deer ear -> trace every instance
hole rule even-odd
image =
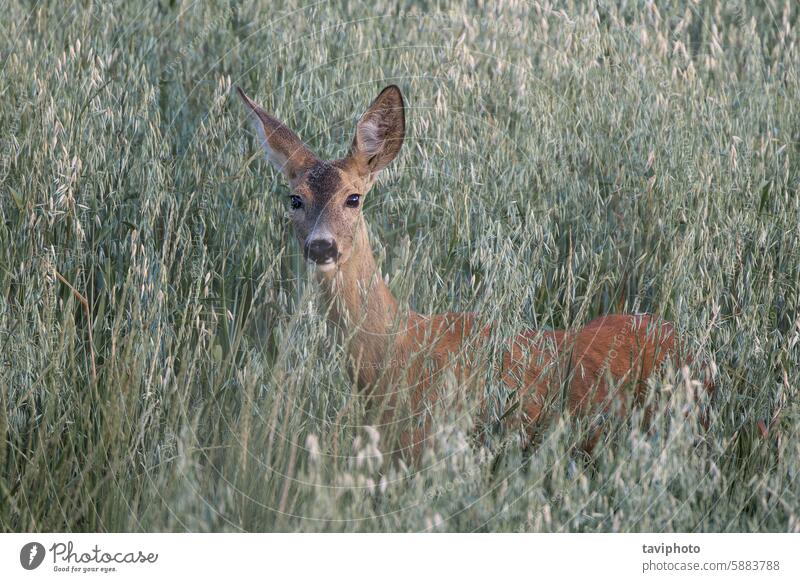
[[[362,173],[367,174],[374,174],[385,168],[397,155],[403,143],[405,131],[404,102],[399,88],[393,84],[383,90],[359,120],[356,127],[356,131],[350,154],[358,163]]]
[[[246,106],[266,153],[266,157],[278,171],[282,172],[292,184],[303,172],[315,163],[316,158],[307,146],[300,140],[298,136],[282,123],[267,113],[250,99],[238,86],[236,90]]]

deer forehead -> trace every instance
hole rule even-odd
[[[353,175],[344,161],[337,160],[332,162],[324,161],[317,162],[307,170],[301,182],[297,188],[305,195],[311,198],[318,204],[324,205],[339,193],[360,193],[363,186],[357,176]]]

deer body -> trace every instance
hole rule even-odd
[[[473,313],[449,313],[427,317],[401,308],[384,281],[375,262],[359,201],[369,191],[377,174],[398,154],[405,132],[403,99],[397,86],[386,87],[358,123],[349,156],[332,162],[319,160],[291,131],[238,91],[252,115],[268,159],[286,176],[293,191],[290,197],[296,234],[308,260],[315,266],[330,319],[347,338],[350,371],[369,406],[380,410],[380,424],[386,426],[397,422],[398,399],[404,397],[412,416],[419,415],[410,429],[401,431],[401,451],[417,457],[432,427],[424,412],[440,398],[442,372],[452,372],[460,386],[470,387],[488,363],[469,359],[493,332]],[[669,358],[676,358],[676,344],[672,326],[649,315],[612,315],[598,318],[576,331],[525,332],[507,341],[500,370],[502,380],[518,402],[517,412],[505,421],[532,437],[549,414],[548,402],[563,389],[568,411],[581,416],[593,411],[623,413],[628,402],[642,401],[647,378]],[[632,394],[611,393],[620,387],[632,389]],[[477,395],[480,408],[486,407],[481,394]]]
[[[410,309],[398,314],[398,303],[378,271],[363,223],[357,238],[363,242],[337,274],[320,274],[319,280],[330,309],[329,316],[345,335],[355,328],[348,341],[350,372],[368,403],[387,408],[379,423],[386,428],[394,422],[395,400],[403,386],[408,386],[409,409],[417,416],[416,429],[403,431],[399,449],[417,458],[430,435],[430,419],[424,417],[424,410],[439,399],[437,381],[443,372],[452,371],[460,382],[468,383],[484,370],[485,361],[461,362],[465,351],[477,351],[492,331],[475,313],[447,313],[424,317]],[[615,403],[619,408],[615,413],[624,415],[626,398],[612,398],[609,392],[616,385],[633,386],[632,400],[639,403],[644,399],[647,378],[669,358],[676,356],[676,345],[672,325],[644,314],[601,316],[576,331],[553,330],[522,333],[508,342],[502,363],[502,380],[510,391],[519,394],[519,412],[510,419],[511,429],[523,430],[531,440],[544,423],[547,404],[567,381],[567,408],[572,415],[588,415],[591,411],[609,413]],[[590,450],[599,434],[591,435],[586,445]],[[472,395],[480,402],[482,394]]]

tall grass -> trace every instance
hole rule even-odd
[[[800,69],[798,6],[792,2],[612,2],[229,2],[12,2],[6,4],[0,40],[0,215],[0,526],[7,531],[407,531],[800,531],[800,443],[797,389],[800,378]],[[317,292],[284,217],[286,185],[262,160],[231,85],[239,84],[325,157],[342,156],[358,115],[384,85],[399,83],[407,97],[409,136],[398,160],[367,199],[365,210],[376,254],[394,292],[421,312],[479,310],[508,335],[521,329],[575,326],[603,313],[651,311],[675,322],[697,356],[716,363],[719,386],[708,433],[681,415],[691,379],[678,372],[660,379],[660,392],[675,404],[656,418],[656,430],[643,434],[635,421],[614,427],[588,463],[573,453],[578,431],[568,420],[555,423],[533,451],[482,449],[468,441],[469,418],[443,418],[420,467],[390,465],[379,435],[363,425],[341,344],[333,339],[315,299]],[[768,438],[761,438],[757,420],[774,420]]]

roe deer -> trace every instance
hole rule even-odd
[[[382,402],[381,423],[390,424],[397,409],[398,393],[406,386],[405,401],[413,415],[426,415],[409,430],[400,430],[400,450],[416,459],[431,427],[425,409],[439,398],[431,378],[442,370],[452,370],[462,385],[477,372],[474,365],[457,361],[457,356],[476,350],[491,332],[491,327],[481,324],[474,313],[453,313],[425,316],[401,308],[376,267],[361,207],[362,198],[371,190],[378,173],[389,165],[401,149],[405,132],[404,101],[398,86],[386,86],[356,124],[355,135],[346,158],[330,161],[321,160],[286,126],[260,108],[237,88],[251,115],[268,159],[287,179],[290,187],[289,203],[294,230],[307,260],[314,266],[334,324],[350,336],[348,351],[350,370],[359,391],[367,397],[367,404]],[[611,315],[597,318],[576,331],[524,332],[509,342],[502,359],[502,380],[517,400],[513,417],[504,420],[531,438],[548,413],[546,404],[556,391],[566,396],[564,408],[579,416],[624,411],[626,399],[620,391],[628,386],[627,400],[640,403],[644,398],[647,378],[669,358],[675,361],[677,348],[672,325],[650,315]],[[593,448],[600,429],[588,438],[587,449]]]

